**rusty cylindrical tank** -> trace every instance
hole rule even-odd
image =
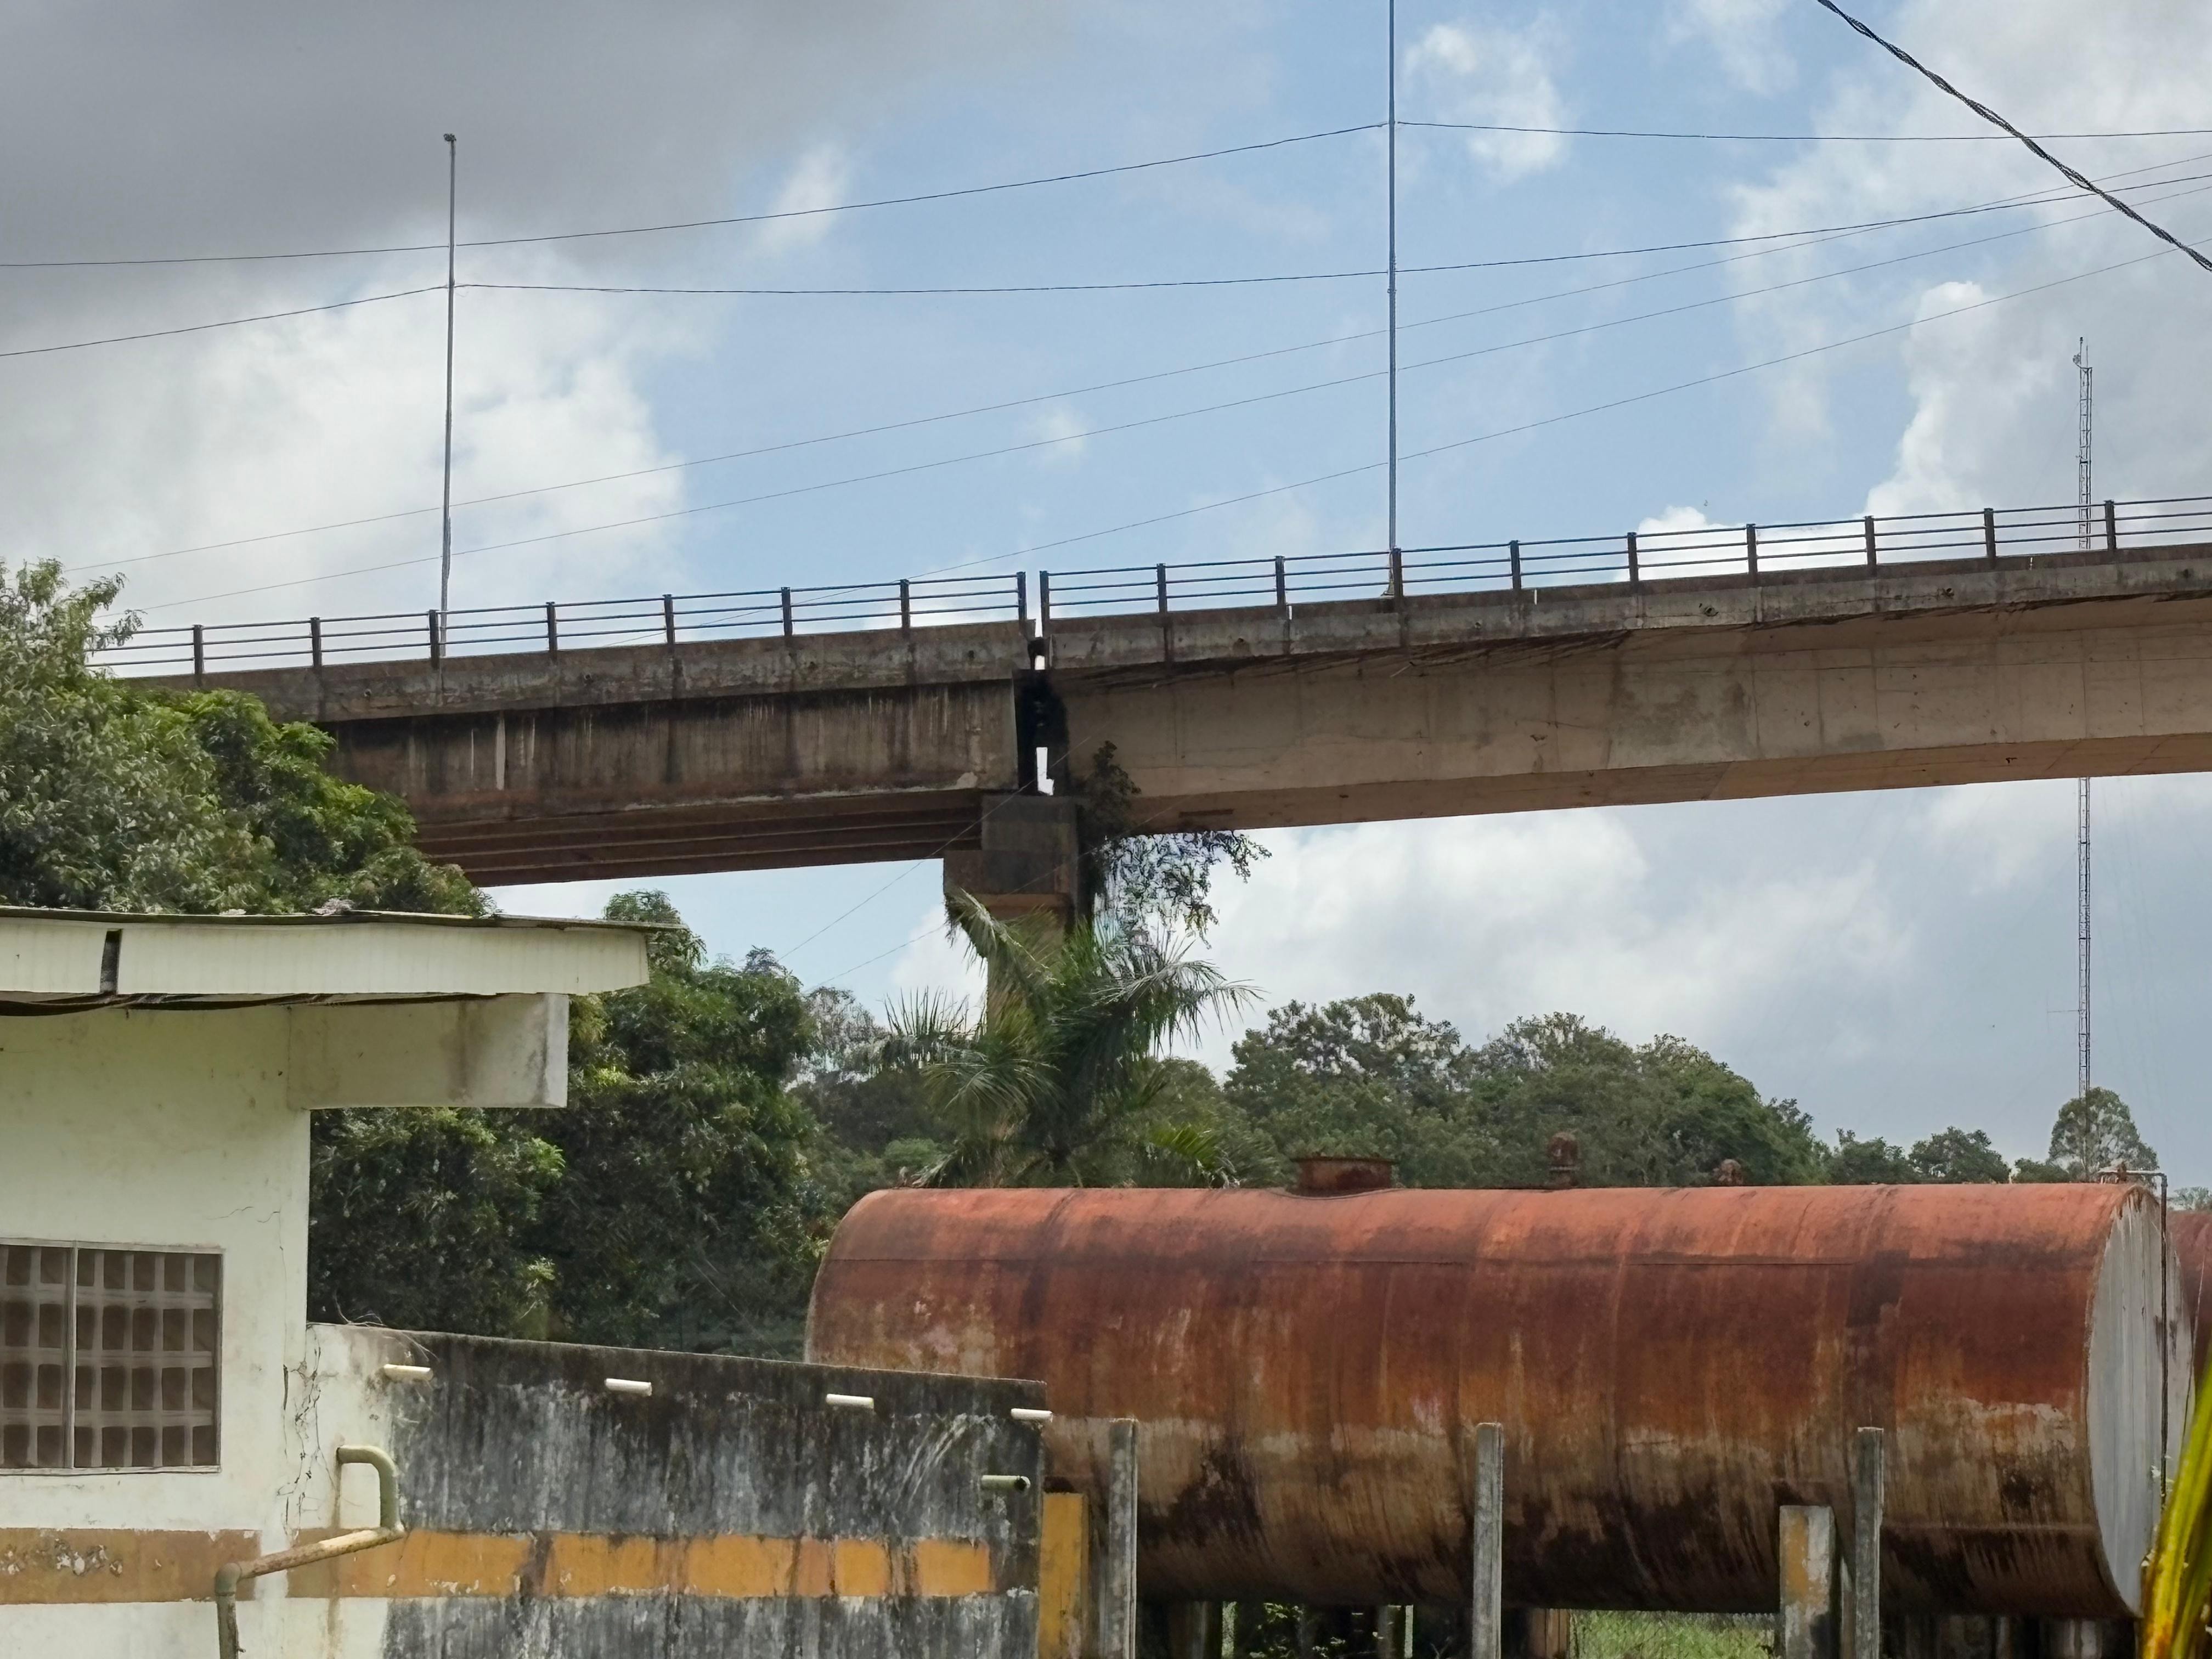
[[[2089,1617],[2130,1613],[2156,1515],[2162,1414],[2170,1444],[2182,1433],[2192,1333],[2179,1312],[2171,1364],[2162,1364],[2158,1209],[2132,1185],[1524,1191],[1380,1190],[1319,1197],[1260,1190],[881,1191],[861,1200],[837,1231],[815,1285],[808,1348],[815,1361],[1044,1379],[1057,1417],[1048,1435],[1056,1477],[1094,1491],[1105,1469],[1105,1421],[1140,1419],[1140,1576],[1149,1595],[1351,1604],[1453,1601],[1467,1592],[1472,1425],[1502,1421],[1507,1445],[1506,1595],[1519,1604],[1755,1612],[1777,1603],[1776,1506],[1829,1503],[1849,1526],[1852,1431],[1867,1425],[1889,1431],[1884,1595],[1907,1607]]]

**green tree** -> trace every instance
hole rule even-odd
[[[52,561],[0,571],[0,902],[44,907],[272,913],[309,909],[335,901],[362,907],[477,913],[483,901],[459,871],[428,864],[412,847],[413,822],[400,802],[332,778],[322,768],[332,740],[309,725],[273,723],[257,700],[228,692],[177,693],[113,678],[92,665],[98,651],[128,640],[134,622],[100,620],[121,592],[115,579],[70,587]]]
[[[1287,1004],[1236,1044],[1225,1099],[1287,1159],[1311,1152],[1391,1157],[1409,1186],[1542,1185],[1548,1178],[1547,1144],[1556,1133],[1572,1132],[1580,1146],[1580,1179],[1590,1185],[1685,1184],[1707,1181],[1723,1159],[1735,1159],[1753,1182],[1802,1182],[1818,1178],[1823,1159],[1807,1119],[1792,1101],[1765,1099],[1747,1080],[1693,1045],[1664,1036],[1638,1048],[1575,1016],[1562,1013],[1519,1020],[1480,1048],[1470,1048],[1453,1025],[1421,1016],[1408,998],[1382,994],[1310,1006]]]
[[[1909,1158],[1919,1181],[1944,1184],[2002,1183],[2011,1178],[2005,1159],[1994,1147],[1986,1131],[1967,1131],[1953,1126],[1914,1144]]]
[[[2157,1153],[2141,1139],[2129,1106],[2112,1090],[2094,1086],[2059,1108],[2051,1136],[2048,1161],[2072,1179],[2087,1178],[2119,1164],[2136,1171],[2158,1169]]]
[[[1837,1146],[1827,1157],[1826,1179],[1830,1185],[1887,1185],[1917,1184],[1927,1179],[1911,1154],[1881,1138],[1860,1139],[1848,1130],[1838,1132]]]
[[[999,922],[964,895],[952,902],[952,921],[989,973],[992,990],[976,1011],[940,996],[921,996],[894,1010],[884,1052],[889,1062],[916,1067],[946,1152],[929,1179],[944,1185],[1093,1185],[1123,1180],[1226,1179],[1219,1143],[1203,1123],[1175,1113],[1177,1085],[1188,1080],[1161,1055],[1166,1045],[1199,1032],[1210,1017],[1240,1006],[1247,994],[1177,943],[1109,919],[1078,924],[1059,936]]]

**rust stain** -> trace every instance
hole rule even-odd
[[[174,1601],[209,1599],[214,1574],[223,1563],[260,1553],[260,1534],[244,1531],[198,1532],[90,1528],[0,1528],[0,1605],[75,1604]]]
[[[989,1546],[970,1540],[788,1538],[732,1534],[668,1538],[563,1533],[513,1534],[416,1530],[391,1547],[297,1571],[280,1580],[283,1594],[299,1599],[584,1598],[650,1595],[730,1599],[820,1598],[946,1598],[991,1594],[999,1585]],[[118,1603],[209,1600],[216,1568],[262,1553],[255,1533],[134,1532],[118,1529],[0,1529],[0,1605]],[[332,1528],[297,1533],[295,1546],[334,1536]]]
[[[1470,1518],[1458,1442],[1474,1422],[1503,1421],[1507,1438],[1506,1581],[1532,1603],[1754,1611],[1775,1607],[1777,1504],[1850,1505],[1851,1431],[1873,1425],[1892,1435],[1888,1504],[1899,1594],[1954,1608],[2107,1617],[2124,1611],[2106,1576],[2090,1459],[2087,1346],[2106,1250],[2142,1194],[2111,1185],[1865,1188],[1580,1189],[1549,1192],[1378,1190],[1324,1197],[1248,1190],[891,1190],[866,1197],[840,1226],[815,1286],[808,1346],[813,1362],[1042,1379],[1057,1416],[1046,1434],[1054,1470],[1088,1492],[1102,1483],[1109,1419],[1141,1420],[1141,1573],[1162,1596],[1346,1602],[1457,1598]]]

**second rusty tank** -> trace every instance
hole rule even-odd
[[[1322,1195],[1246,1190],[888,1191],[863,1199],[840,1226],[816,1283],[808,1347],[815,1361],[1044,1379],[1057,1416],[1048,1434],[1056,1472],[1082,1490],[1103,1480],[1107,1421],[1139,1419],[1139,1575],[1149,1595],[1351,1604],[1454,1601],[1466,1593],[1472,1427],[1499,1420],[1507,1440],[1506,1594],[1522,1604],[1756,1612],[1775,1606],[1777,1506],[1830,1503],[1848,1523],[1851,1434],[1864,1425],[1889,1433],[1884,1599],[1941,1611],[2110,1618],[2131,1613],[2159,1501],[2159,1464],[2184,1428],[2192,1334],[2185,1313],[2161,1319],[2161,1286],[2174,1283],[2155,1205],[2132,1185],[1536,1191],[1358,1190]]]

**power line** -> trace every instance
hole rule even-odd
[[[580,293],[601,295],[779,297],[893,297],[1079,293],[1228,287],[1337,281],[1382,275],[1381,270],[1349,270],[1332,271],[1193,278],[1021,284],[903,286],[900,287],[693,286],[568,283],[471,283],[462,287],[508,292]]]
[[[2007,132],[2081,189],[2094,195],[2186,256],[2209,273],[2212,273],[2212,258],[2187,245],[2060,159],[1987,105],[1973,99],[1901,48],[1891,43],[1830,0],[1815,1],[1858,33],[1989,122]]]
[[[495,504],[540,494],[632,479],[912,428],[1014,409],[1323,349],[1381,337],[1383,330],[1367,330],[1276,348],[980,405],[641,468],[469,498],[455,504],[464,507]],[[1787,247],[1767,247],[1748,252],[1469,309],[1449,313],[1401,325],[1408,331],[1664,278],[1806,249],[1860,233],[1838,229]],[[270,532],[265,532],[114,560],[88,561],[66,568],[71,572],[90,568],[112,569],[176,557],[264,544],[270,541],[386,523],[441,510],[434,506],[398,510]],[[2093,213],[2046,222],[2019,230],[1942,246],[1886,260],[1821,275],[1846,275],[1911,258],[1978,246],[2095,216]],[[2114,180],[2212,158],[2196,155],[2106,175]],[[2149,181],[2132,188],[2148,191],[2194,182],[2212,175],[2187,174],[2177,178]],[[1747,298],[1795,284],[1784,284],[1722,296],[1722,301]],[[1667,313],[1662,311],[1613,321],[1631,321]],[[2017,204],[2008,201],[1986,206]],[[881,475],[864,475],[862,481]]]
[[[1403,459],[1424,459],[1728,380],[1911,330],[1923,324],[1972,313],[2166,257],[2162,250],[2101,266],[1808,348],[1555,415],[1407,453]],[[969,561],[947,568],[963,568],[1050,550],[1382,470],[1388,463],[1376,460],[1101,529],[1030,544],[1016,551]],[[268,583],[146,607],[163,610],[414,566],[426,560],[415,558],[273,583]],[[623,528],[684,514],[651,515],[616,524],[483,545],[466,552],[501,550],[599,529]],[[1372,373],[1352,379],[1375,378]],[[1154,417],[1154,422],[1176,416]]]
[[[1089,179],[1277,149],[1379,129],[1383,124],[1372,122],[1161,158],[975,185],[811,207],[636,226],[477,240],[458,244],[465,248],[502,247],[769,222],[894,206],[917,204]],[[445,251],[446,242],[230,254],[0,261],[0,270],[80,269],[261,262],[359,257]]]
[[[245,325],[328,312],[445,290],[445,284],[440,283],[415,289],[242,317],[101,337],[30,347],[0,349],[0,358],[19,358],[190,334]]]
[[[1727,132],[1594,129],[1438,121],[1402,120],[1397,124],[1403,127],[1525,135],[1633,139],[1788,143],[1933,143],[2003,142],[2001,135],[1977,133],[1944,135]],[[2038,135],[2044,139],[2100,140],[2212,135],[2212,127],[2094,132],[2064,132]]]

